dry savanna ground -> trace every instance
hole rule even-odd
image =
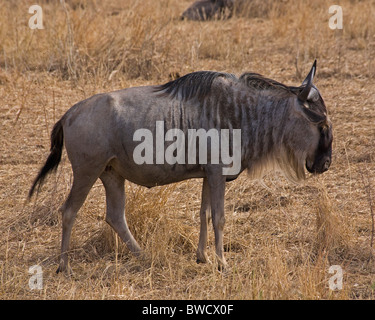
[[[87,0],[37,1],[43,10],[43,30],[28,28],[29,8],[35,1],[4,1],[0,5],[0,299],[375,299],[375,269],[372,243],[375,197],[375,0],[335,0],[343,8],[343,29],[329,29],[329,1],[250,1],[229,20],[201,22],[179,21],[179,16],[192,1],[168,0],[91,1]],[[61,217],[58,210],[68,193],[72,182],[72,173],[65,152],[57,173],[50,176],[38,195],[27,202],[27,193],[35,176],[49,153],[49,136],[53,124],[75,103],[94,94],[132,86],[163,83],[192,71],[211,70],[239,73],[253,71],[290,85],[300,85],[316,57],[318,61],[316,84],[325,100],[334,128],[333,163],[329,171],[318,177],[309,176],[305,183],[295,186],[277,174],[269,174],[262,182],[249,180],[246,173],[227,185],[226,196],[225,254],[230,267],[224,274],[216,269],[212,226],[209,230],[208,252],[212,263],[196,265],[195,256],[199,233],[200,179],[149,189],[126,182],[128,223],[136,238],[150,257],[151,265],[134,258],[105,222],[105,198],[103,185],[97,182],[77,216],[71,240],[70,260],[74,273],[71,278],[56,273],[61,234]],[[43,272],[43,288],[31,290],[29,267],[39,265]],[[343,271],[342,290],[330,290],[331,265],[339,265]]]

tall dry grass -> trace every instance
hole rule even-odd
[[[300,68],[307,68],[313,57],[322,57],[329,56],[332,50],[341,51],[341,40],[353,40],[353,45],[365,47],[370,50],[372,46],[374,5],[372,1],[345,1],[344,12],[345,29],[333,33],[326,25],[329,17],[327,4],[323,1],[315,1],[311,5],[301,1],[245,1],[241,12],[237,12],[237,19],[204,23],[178,22],[178,15],[190,2],[184,1],[177,3],[167,0],[157,2],[151,1],[113,1],[104,5],[91,1],[76,0],[78,1],[42,1],[45,29],[30,32],[27,22],[30,15],[24,14],[28,1],[6,1],[0,8],[3,17],[0,37],[2,41],[2,53],[0,57],[3,68],[22,71],[42,71],[51,73],[63,79],[75,79],[82,78],[86,81],[94,79],[106,82],[122,75],[129,79],[141,78],[145,80],[165,80],[171,71],[184,73],[201,67],[200,61],[207,65],[207,60],[221,60],[225,67],[240,72],[242,66],[255,65],[265,59],[251,54],[253,48],[262,47],[268,55],[275,40],[279,44],[275,47],[279,50],[297,49],[297,55],[289,55],[287,65],[294,66],[294,59],[299,57]],[[267,26],[261,29],[259,24],[248,23],[250,17]],[[371,66],[368,73],[373,73],[373,65],[369,58]],[[265,37],[268,41],[263,43]]]
[[[0,299],[328,299],[374,299],[374,263],[371,245],[371,197],[374,193],[374,94],[374,1],[340,1],[344,12],[344,29],[335,31],[328,28],[328,4],[324,1],[248,1],[231,20],[203,22],[179,21],[178,16],[191,2],[170,0],[90,1],[86,0],[42,1],[44,30],[30,30],[27,25],[29,1],[3,1],[0,7],[0,122],[1,126],[0,163]],[[224,275],[216,270],[212,227],[209,236],[208,252],[212,263],[200,266],[194,262],[199,233],[200,180],[194,180],[148,190],[126,182],[127,220],[133,233],[149,257],[148,263],[136,260],[104,221],[105,201],[103,186],[97,182],[79,213],[73,231],[70,255],[74,278],[55,275],[61,235],[61,219],[58,209],[67,195],[72,182],[71,170],[66,155],[57,174],[50,177],[38,196],[29,203],[25,202],[28,188],[49,150],[49,133],[56,120],[74,103],[95,93],[138,85],[161,83],[191,71],[212,69],[237,73],[253,71],[292,85],[298,85],[316,57],[318,61],[317,84],[326,102],[334,128],[334,155],[332,168],[321,177],[309,177],[305,184],[298,186],[291,185],[277,175],[266,176],[264,185],[248,180],[246,173],[227,185],[226,200],[225,252],[230,268]],[[340,265],[344,271],[343,290],[329,290],[330,265]],[[43,270],[43,290],[30,290],[28,267],[39,264]]]

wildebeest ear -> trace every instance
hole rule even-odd
[[[298,94],[298,99],[303,102],[307,101],[309,95],[311,90],[313,87],[313,79],[315,75],[316,71],[316,60],[315,60],[311,69],[309,73],[305,79],[302,83],[302,86],[304,86],[303,90]]]

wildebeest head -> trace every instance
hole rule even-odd
[[[313,83],[313,79],[316,71],[316,61],[315,61],[308,75],[299,88],[299,92],[296,100],[297,108],[303,117],[308,120],[306,128],[308,137],[307,138],[308,151],[306,158],[306,168],[310,173],[317,174],[323,173],[329,169],[331,163],[332,149],[332,142],[333,138],[332,131],[332,124],[328,117],[326,107],[318,89]]]

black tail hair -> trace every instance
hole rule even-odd
[[[38,186],[38,192],[45,179],[47,174],[51,172],[56,170],[61,160],[64,139],[63,129],[61,119],[54,125],[51,135],[51,144],[50,153],[44,165],[41,169],[36,178],[29,192],[28,197],[30,199],[34,193],[36,187]]]

